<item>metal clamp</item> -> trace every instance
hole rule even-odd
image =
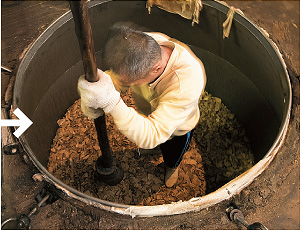
[[[10,222],[16,222],[18,230],[19,229],[28,229],[30,225],[31,221],[30,217],[33,215],[35,215],[39,212],[39,208],[47,204],[48,200],[51,196],[50,192],[49,194],[47,194],[41,199],[40,200],[37,205],[35,205],[27,215],[23,214],[20,215],[19,218],[12,217],[7,219],[1,223],[1,228],[2,230],[4,226]]]
[[[40,193],[36,195],[35,200],[39,203],[41,203],[43,201],[44,197],[48,196],[48,199],[44,202],[42,203],[40,207],[42,207],[46,205],[51,204],[57,200],[59,199],[59,197],[56,193],[54,188],[53,187],[53,186],[48,185],[42,189]]]
[[[246,230],[268,230],[264,225],[258,222],[252,223],[254,224],[249,225],[244,218],[244,216],[242,212],[235,206],[234,205],[230,205],[226,210],[226,212],[230,220],[233,221],[238,225],[242,224],[244,226],[248,229]]]

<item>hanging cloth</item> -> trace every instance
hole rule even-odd
[[[171,13],[178,14],[187,19],[192,20],[192,25],[194,25],[194,23],[199,23],[199,16],[200,12],[202,9],[202,1],[200,0],[147,0],[146,8],[147,7],[150,15],[151,11],[151,6],[152,8],[154,4],[155,5],[159,8]]]
[[[230,7],[226,16],[227,18],[223,24],[223,40],[225,37],[228,38],[231,30],[232,22],[234,17],[234,13],[236,12],[240,12],[238,13],[243,14],[243,12],[239,9],[233,8],[235,7]]]

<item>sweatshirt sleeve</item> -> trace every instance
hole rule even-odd
[[[183,123],[193,112],[197,106],[199,96],[194,94],[192,97],[189,93],[180,94],[175,91],[172,91],[161,98],[157,108],[150,115],[146,117],[140,114],[132,108],[127,106],[122,100],[119,102],[111,112],[113,118],[115,123],[119,129],[127,138],[135,143],[142,148],[149,149],[153,148],[169,139],[177,127]]]

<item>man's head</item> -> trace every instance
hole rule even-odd
[[[109,31],[103,52],[103,60],[105,67],[112,70],[121,77],[121,80],[127,84],[131,84],[149,77],[149,75],[155,66],[161,59],[161,49],[158,43],[150,36],[140,31],[137,31],[123,25],[114,25]]]

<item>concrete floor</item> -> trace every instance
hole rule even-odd
[[[32,217],[31,229],[51,229],[58,228],[62,229],[105,228],[127,228],[131,229],[142,228],[165,228],[172,229],[177,228],[226,229],[233,229],[237,226],[229,221],[224,211],[231,201],[237,204],[244,214],[248,223],[261,222],[270,229],[300,229],[299,218],[299,74],[299,1],[227,1],[228,4],[241,9],[247,17],[257,25],[265,29],[279,48],[288,66],[293,90],[293,102],[291,118],[285,142],[270,165],[254,182],[233,198],[198,212],[167,217],[151,218],[129,218],[111,213],[105,212],[98,218],[91,216],[67,202],[61,199],[40,209],[40,212]],[[1,64],[12,69],[16,70],[27,47],[58,17],[68,10],[68,3],[61,1],[1,1],[2,6],[1,11]],[[2,221],[9,217],[28,213],[34,202],[34,197],[40,190],[43,185],[33,180],[32,175],[36,172],[30,164],[26,164],[22,154],[10,156],[2,154],[2,190],[1,213]],[[9,74],[1,73],[1,104],[5,105],[5,91],[11,78]],[[1,136],[2,143],[7,140],[4,132]]]

